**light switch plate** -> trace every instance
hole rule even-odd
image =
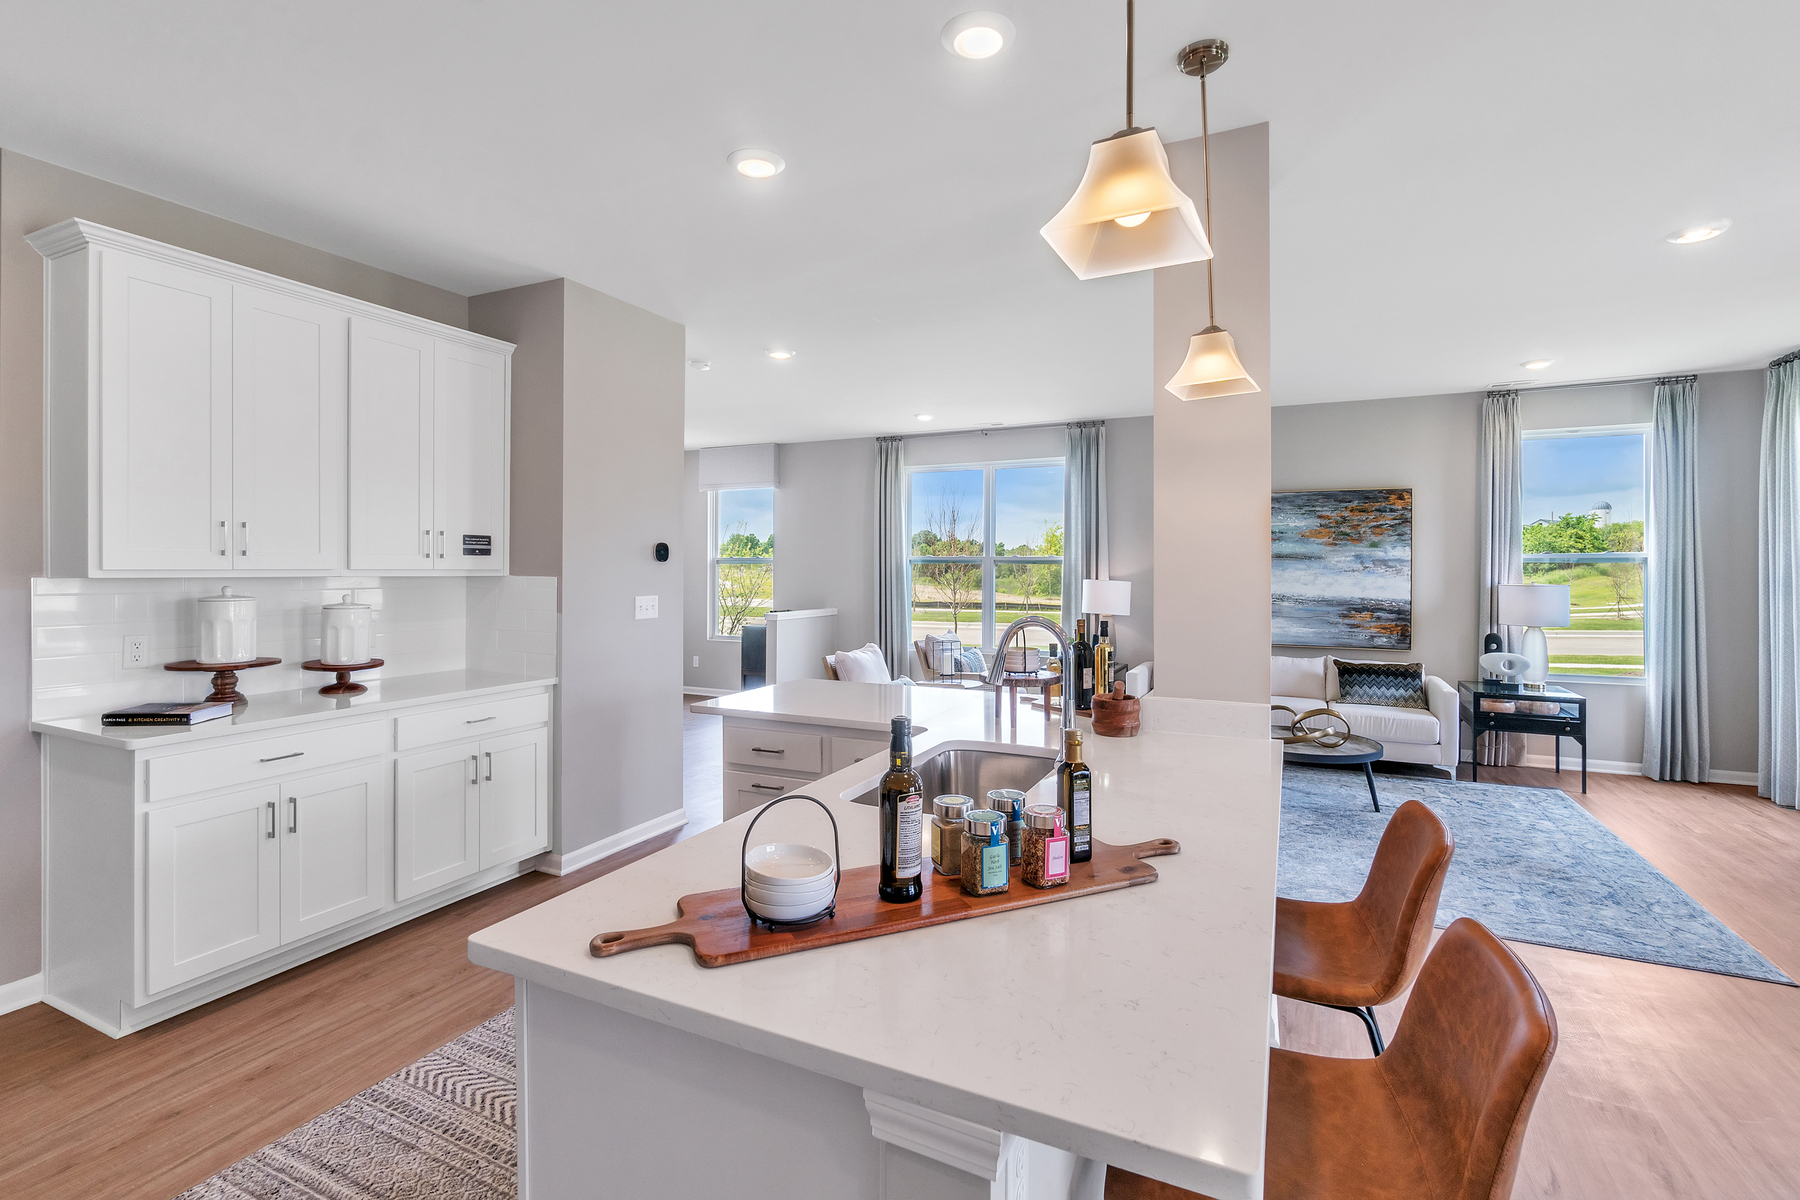
[[[700,667],[700,656],[696,655],[692,657],[692,666],[696,668]]]
[[[143,668],[148,666],[147,635],[127,636],[124,641],[123,664],[124,668]]]
[[[636,596],[635,619],[641,620],[648,619],[654,619],[658,617],[658,596]]]

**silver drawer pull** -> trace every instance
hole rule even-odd
[[[466,724],[471,724],[482,723],[495,720],[497,719],[497,714],[490,715],[480,718],[464,720]]]
[[[785,789],[772,785],[753,784],[749,786],[753,790],[760,790],[780,792],[784,791]]]
[[[766,754],[781,755],[785,754],[785,749],[767,749],[753,746],[751,749],[753,753]]]
[[[279,761],[296,757],[302,756],[305,752],[297,751],[286,754],[259,759],[260,763],[266,763],[275,761]]]

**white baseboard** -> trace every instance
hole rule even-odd
[[[0,985],[0,1014],[8,1013],[41,1001],[44,997],[44,975],[40,973]]]
[[[1753,770],[1749,772],[1713,769],[1708,774],[1708,781],[1712,783],[1738,785],[1756,787],[1759,783],[1759,774]]]
[[[702,695],[715,698],[738,694],[743,688],[713,688],[684,685],[683,690],[684,694]]]
[[[614,835],[569,852],[545,854],[539,861],[535,869],[541,872],[559,876],[569,873],[660,835],[683,827],[687,822],[686,809],[677,809]]]
[[[1586,769],[1594,774],[1642,775],[1642,763],[1611,760],[1602,760],[1589,758]],[[1521,765],[1537,768],[1554,768],[1557,763],[1553,755],[1527,754]],[[1565,753],[1560,761],[1564,772],[1573,770],[1578,776],[1582,767],[1579,751],[1573,754]]]

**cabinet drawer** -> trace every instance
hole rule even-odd
[[[727,724],[723,732],[724,761],[729,764],[753,767],[762,770],[817,776],[822,769],[822,740],[821,735],[771,731],[754,727]]]
[[[887,739],[869,739],[834,736],[830,738],[830,771],[836,772],[864,759],[882,753],[890,747]]]
[[[504,698],[421,714],[397,717],[397,748],[402,751],[470,737],[485,737],[500,730],[522,726],[547,723],[550,715],[550,698],[545,692],[533,695]]]
[[[726,820],[753,811],[784,794],[805,789],[806,781],[727,769],[724,773],[723,802],[723,815]]]
[[[275,778],[384,753],[390,746],[390,725],[384,719],[244,742],[148,760],[147,795],[151,801]]]

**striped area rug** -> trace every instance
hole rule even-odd
[[[184,1193],[176,1200],[511,1200],[516,1194],[515,1091],[513,1013],[510,1009]]]

